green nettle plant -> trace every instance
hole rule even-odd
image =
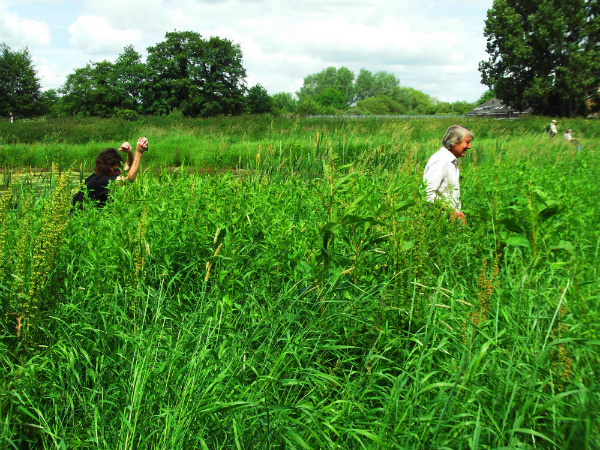
[[[69,199],[88,174],[98,147],[116,145],[102,134],[114,122],[74,121],[55,126],[56,142],[22,139],[29,145],[1,142],[5,181],[0,197],[0,448],[208,449],[213,448],[457,448],[596,448],[600,446],[599,399],[599,229],[598,157],[593,138],[600,136],[596,121],[569,123],[584,134],[581,151],[543,134],[543,119],[464,122],[479,137],[461,164],[461,198],[468,221],[462,227],[441,204],[426,205],[422,189],[422,170],[450,122],[444,120],[366,121],[269,118],[170,119],[166,117],[124,122],[128,135],[155,136],[136,182],[112,189],[112,200],[101,210],[87,203],[78,214],[69,215]],[[78,170],[66,169],[72,147],[50,174],[38,168],[64,145],[60,136],[78,135],[83,128],[97,140],[75,144]],[[19,157],[34,160],[31,170]],[[173,166],[174,156],[187,165]]]

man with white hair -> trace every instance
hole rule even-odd
[[[427,202],[433,202],[439,199],[452,210],[452,219],[459,219],[464,226],[466,220],[464,214],[461,210],[459,178],[458,158],[464,157],[466,151],[471,148],[470,142],[474,139],[473,133],[468,129],[460,125],[453,125],[447,129],[442,140],[442,147],[435,154],[431,156],[425,168],[423,178],[426,185]]]

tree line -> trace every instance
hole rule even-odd
[[[412,88],[400,86],[400,81],[394,74],[383,71],[372,73],[365,69],[361,69],[357,76],[346,67],[337,68],[329,67],[320,72],[307,76],[304,80],[302,88],[296,93],[298,100],[296,111],[303,114],[336,114],[340,113],[362,115],[448,115],[453,114],[462,115],[475,107],[479,102],[471,103],[465,101],[452,103],[440,101],[422,92]]]
[[[400,81],[394,74],[383,71],[373,73],[363,68],[357,75],[345,67],[331,67],[305,77],[303,85],[296,93],[278,93],[271,96],[261,84],[247,88],[240,46],[219,37],[204,38],[197,32],[167,32],[163,41],[149,48],[146,60],[131,46],[127,46],[115,61],[92,62],[70,74],[60,89],[41,92],[39,80],[27,49],[15,51],[0,43],[0,117],[7,117],[10,111],[20,118],[47,115],[135,118],[139,115],[166,115],[176,113],[189,117],[269,113],[313,115],[333,114],[462,115],[480,103],[496,96],[514,110],[532,109],[535,114],[572,117],[598,110],[600,81],[600,39],[599,0],[495,0],[488,13],[484,32],[489,59],[480,63],[482,82],[490,88],[477,102],[442,102],[416,89],[400,86]]]
[[[7,118],[10,111],[20,118],[39,116],[112,117],[117,116],[132,120],[141,115],[166,115],[177,113],[187,117],[209,117],[223,115],[256,114],[299,114],[303,115],[346,114],[463,114],[475,105],[467,102],[445,103],[415,89],[400,86],[400,81],[394,74],[386,72],[372,73],[364,68],[356,75],[346,67],[339,68],[329,67],[318,73],[306,76],[301,89],[294,94],[281,92],[270,96],[261,84],[246,88],[246,71],[242,63],[242,52],[239,46],[226,39],[215,37],[204,39],[199,33],[188,31],[166,33],[164,41],[148,48],[146,62],[133,46],[127,46],[115,61],[92,62],[68,75],[63,86],[57,90],[52,89],[42,92],[28,49],[14,51],[4,44],[0,45],[0,115]]]

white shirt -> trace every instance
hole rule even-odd
[[[432,202],[437,198],[441,199],[445,202],[449,203],[455,211],[460,212],[461,204],[459,199],[460,195],[459,178],[458,159],[447,149],[443,147],[431,156],[425,168],[423,178],[427,185],[426,187],[427,201]]]

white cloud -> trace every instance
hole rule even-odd
[[[48,25],[40,21],[23,18],[14,12],[4,11],[0,7],[0,42],[3,42],[10,46],[20,48],[33,45],[49,45],[51,41],[51,36],[50,29]]]
[[[413,87],[439,99],[476,100],[484,91],[476,64],[486,58],[483,28],[487,10],[494,0],[310,0],[103,0],[56,0],[56,6],[51,8],[46,0],[21,0],[25,6],[8,6],[8,0],[0,0],[0,24],[5,10],[27,20],[36,20],[48,30],[43,21],[47,19],[52,35],[53,48],[29,48],[45,78],[41,83],[47,88],[46,83],[72,72],[74,67],[82,67],[89,61],[114,60],[126,45],[132,45],[143,55],[147,47],[163,41],[166,33],[176,30],[198,32],[205,38],[213,36],[229,39],[241,47],[248,85],[261,84],[271,93],[298,91],[305,76],[330,67],[347,67],[356,74],[363,68],[375,72],[381,70],[391,72],[400,78],[402,86]],[[60,9],[60,16],[53,14]]]
[[[92,16],[81,16],[68,28],[71,34],[70,43],[72,46],[92,55],[114,54],[115,58],[127,45],[134,45],[140,41],[142,37],[142,31],[131,29],[116,29],[111,26],[106,17]]]
[[[38,75],[40,78],[42,85],[51,87],[55,89],[65,83],[66,75],[57,70],[57,66],[53,65],[51,62],[44,58],[34,60],[34,62]]]

